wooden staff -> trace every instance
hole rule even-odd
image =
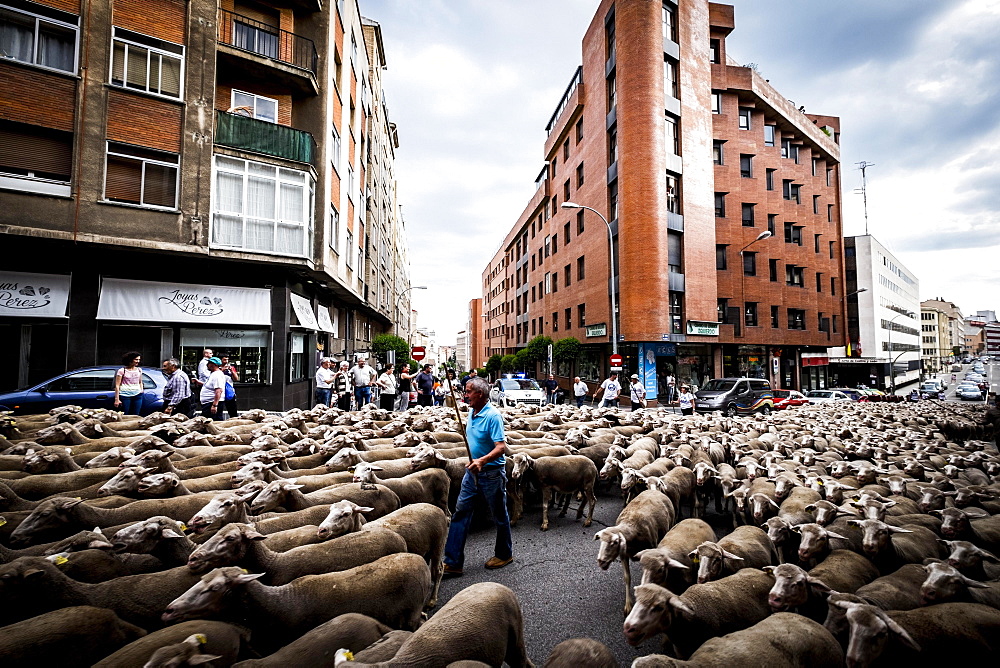
[[[463,437],[463,441],[465,445],[470,463],[471,463],[473,459],[470,446],[467,437],[463,421],[460,412],[453,382],[448,378],[447,373],[448,369],[446,364],[442,364],[445,370],[445,381],[448,382],[451,393],[453,399],[456,416],[460,426],[460,432]],[[457,377],[457,369],[456,371],[456,379]]]

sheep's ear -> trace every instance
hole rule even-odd
[[[371,507],[367,507],[355,506],[354,511],[355,513],[359,513],[360,514],[374,511],[375,509]]]
[[[694,616],[694,611],[684,602],[677,596],[673,596],[668,603],[676,610],[682,612],[688,615]]]
[[[962,576],[965,583],[967,587],[972,588],[990,588],[989,585],[972,579],[965,576]]]
[[[174,539],[177,538],[183,538],[184,536],[180,534],[169,528],[164,528],[161,532],[161,537]]]
[[[935,510],[937,509],[928,511],[928,514],[933,515],[931,516],[941,517],[943,516],[941,510]]]
[[[641,560],[642,556],[652,551],[654,551],[650,549],[646,549],[648,550],[643,550],[636,553],[632,558],[632,560],[637,561]]]
[[[817,592],[826,593],[834,593],[834,590],[820,580],[815,578],[809,577],[807,575],[807,580],[812,589]]]
[[[286,485],[286,489],[290,490],[301,489],[305,487],[306,486],[302,485],[293,484],[291,485]]]
[[[827,530],[827,535],[829,538],[833,538],[843,540],[847,540],[849,539],[837,533]]]
[[[352,465],[347,468],[347,471],[352,473],[355,472],[356,466]]]
[[[804,510],[808,512],[814,512],[818,509],[817,508],[815,504],[810,504],[806,506],[805,506]]]
[[[667,564],[668,567],[679,568],[686,570],[690,570],[688,566],[676,560],[671,558],[672,559],[668,559]]]
[[[906,630],[887,614],[883,610],[873,607],[873,610],[893,633],[895,633],[901,642],[912,650],[919,652],[921,651],[920,645],[908,634]]]
[[[93,531],[93,533],[95,533],[104,536],[101,527],[95,527]]]
[[[773,575],[773,573],[776,568],[776,567],[772,565],[770,565],[762,567],[762,571]]]
[[[741,561],[745,560],[739,556],[724,550],[722,550],[723,557],[728,559]]]
[[[238,583],[244,583],[249,582],[255,580],[264,576],[264,573],[242,573],[237,576],[236,581]]]
[[[979,552],[981,557],[985,560],[996,562],[1000,562],[1000,558],[994,555],[990,552],[979,547]]]
[[[859,527],[863,527],[863,525],[860,520],[859,520],[852,519],[847,521],[848,526]]]
[[[369,464],[369,468],[372,470],[376,471],[380,471],[385,470],[381,467],[376,465]]]
[[[244,532],[245,537],[251,540],[262,540],[266,539],[266,536],[260,533],[254,528],[252,526],[247,528]]]
[[[885,525],[890,533],[913,533],[913,531],[890,525]]]
[[[60,501],[58,505],[58,509],[63,510],[67,510],[78,505],[82,503],[82,498],[78,497],[73,498],[67,498]]]
[[[198,665],[210,662],[211,661],[222,658],[221,655],[197,654],[190,657],[186,661],[188,665]]]

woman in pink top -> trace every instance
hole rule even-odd
[[[122,361],[123,367],[118,369],[115,378],[115,391],[114,406],[127,415],[139,415],[142,407],[143,389],[142,371],[139,365],[142,356],[137,352],[129,352],[123,356]]]

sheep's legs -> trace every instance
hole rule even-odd
[[[592,518],[596,503],[596,496],[592,487],[586,490],[585,489],[586,498],[581,502],[580,511],[582,511],[584,503],[589,499],[589,510],[586,519],[583,524],[584,527],[589,527],[592,522]],[[578,520],[580,515],[578,511]]]
[[[621,560],[623,569],[623,575],[625,590],[625,595],[626,599],[624,611],[627,616],[630,613],[634,605],[634,598],[631,585],[631,577],[628,557],[623,549],[621,556]]]
[[[552,494],[552,487],[543,487],[542,492],[542,518],[541,531],[547,531],[549,527],[548,516],[548,512]]]
[[[431,596],[424,608],[431,609],[435,607],[438,599],[440,586],[443,575],[443,548],[441,554],[433,555],[430,561],[432,588]]]
[[[568,511],[569,506],[573,496],[573,492],[571,492],[564,495],[562,507],[558,517],[565,517]]]

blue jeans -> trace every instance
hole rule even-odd
[[[122,412],[127,415],[139,415],[142,406],[143,398],[143,394],[130,397],[120,396],[121,406],[119,407]]]
[[[444,563],[454,568],[462,569],[464,561],[464,551],[469,527],[472,520],[476,497],[480,496],[485,500],[492,519],[497,528],[494,556],[506,560],[512,556],[512,536],[506,501],[506,473],[503,467],[485,469],[482,473],[475,475],[468,471],[464,475],[455,511],[452,517],[445,549]]]
[[[582,407],[582,406],[586,397],[586,395],[575,396],[576,404],[577,408]]]
[[[315,388],[315,399],[317,404],[321,404],[325,406],[329,406],[332,392],[331,388]]]
[[[367,386],[355,388],[356,409],[359,409],[363,406],[371,402],[371,388]]]

